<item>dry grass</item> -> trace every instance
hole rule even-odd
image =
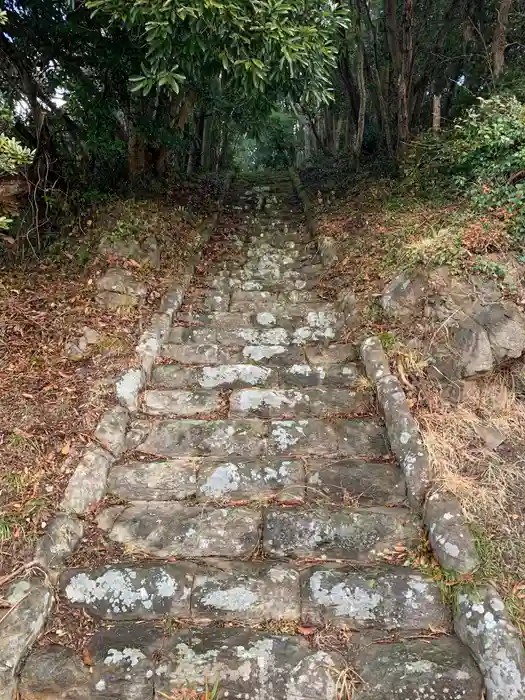
[[[483,565],[477,579],[493,580],[507,598],[515,618],[525,632],[525,406],[522,397],[522,365],[517,365],[511,370],[504,370],[468,384],[464,399],[457,405],[448,404],[435,397],[415,411],[430,453],[437,485],[457,496],[476,534]],[[483,436],[487,430],[504,441],[497,447],[489,446]]]

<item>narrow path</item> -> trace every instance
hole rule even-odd
[[[102,511],[97,522],[112,540],[152,558],[132,565],[109,565],[97,570],[70,570],[60,579],[62,595],[89,615],[115,623],[98,631],[89,642],[90,673],[73,654],[55,647],[33,651],[22,674],[22,698],[99,698],[192,700],[191,690],[218,684],[217,698],[274,700],[481,700],[481,677],[468,652],[452,633],[450,610],[443,604],[439,585],[400,563],[421,540],[420,523],[406,507],[404,478],[390,455],[386,436],[354,347],[344,343],[345,316],[316,294],[316,282],[322,269],[287,180],[246,194],[246,182],[233,187],[229,206],[245,212],[248,232],[238,238],[238,254],[205,280],[204,311],[184,310],[179,313],[142,401],[142,415],[132,422],[128,436],[129,452],[110,470],[108,490],[122,501]],[[46,681],[63,688],[63,695],[36,694]]]

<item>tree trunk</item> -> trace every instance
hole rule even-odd
[[[409,141],[410,131],[409,98],[410,90],[411,78],[413,67],[413,17],[414,11],[413,0],[404,0],[402,17],[401,42],[401,67],[398,79],[398,150],[403,151],[406,147]]]
[[[128,170],[129,178],[131,182],[135,181],[138,177],[144,173],[145,165],[145,145],[144,140],[141,135],[137,133],[135,126],[130,119],[128,126],[129,133],[128,138]]]
[[[211,155],[211,135],[213,123],[213,119],[212,115],[206,115],[203,122],[200,166],[203,171],[209,170]]]
[[[436,95],[436,93],[433,97],[433,103],[432,126],[432,130],[435,135],[439,134],[441,130],[441,95]]]
[[[359,37],[359,47],[357,73],[359,90],[359,111],[358,120],[353,149],[356,168],[358,167],[363,143],[366,111],[366,84],[364,72],[364,45]]]
[[[506,42],[507,31],[509,22],[509,15],[513,0],[501,0],[498,10],[497,16],[497,20],[493,36],[491,51],[492,55],[492,68],[494,80],[499,78],[503,72],[504,66]]]

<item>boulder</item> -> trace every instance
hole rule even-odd
[[[139,280],[129,271],[122,268],[110,268],[101,278],[97,280],[96,286],[99,291],[96,298],[100,304],[109,308],[129,307],[138,305],[141,300],[145,298],[147,291],[146,285]]]
[[[427,277],[421,274],[411,278],[406,272],[402,272],[387,285],[380,300],[383,310],[387,315],[392,316],[404,317],[413,315],[416,311],[418,307],[422,305],[431,288]]]
[[[141,264],[148,263],[157,268],[159,267],[161,258],[158,243],[154,236],[149,236],[141,240],[131,236],[118,239],[108,236],[106,236],[101,239],[99,246],[100,253],[106,256],[110,256],[125,259],[132,259]]]

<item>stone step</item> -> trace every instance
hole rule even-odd
[[[325,651],[322,642],[317,646],[299,635],[263,632],[209,626],[184,629],[169,635],[153,622],[140,624],[118,623],[96,632],[90,639],[84,653],[91,661],[88,667],[74,649],[56,645],[36,647],[27,659],[21,673],[20,693],[23,698],[73,698],[83,700],[96,697],[141,700],[148,698],[197,698],[217,685],[217,700],[240,698],[250,700],[343,700],[340,684],[352,668],[352,700],[479,700],[484,689],[481,675],[468,651],[456,638],[446,635],[395,641],[377,640],[372,634],[353,634],[350,643]]]
[[[299,326],[307,325],[317,328],[323,328],[329,326],[340,327],[345,324],[345,315],[334,310],[334,305],[322,302],[303,304],[289,303],[285,305],[279,302],[278,311],[271,311],[266,307],[260,310],[239,312],[235,311],[195,312],[181,312],[176,315],[167,342],[174,343],[187,342],[183,330],[232,330],[242,327],[251,327],[265,329],[276,327],[283,327],[293,331]]]
[[[128,505],[110,506],[98,515],[98,526],[107,532],[110,539],[125,545],[128,549],[161,558],[175,557],[185,559],[216,557],[251,557],[261,545],[266,556],[281,559],[313,558],[331,560],[348,560],[361,563],[379,563],[383,554],[394,552],[395,548],[410,549],[418,545],[421,538],[420,526],[416,518],[403,508],[379,507],[359,508],[316,506],[295,507],[273,506],[265,508],[241,506],[235,507],[217,507],[210,505],[186,505],[177,502],[155,501],[132,501]],[[263,532],[262,543],[260,539],[261,527]]]
[[[353,391],[346,389],[323,388],[289,389],[250,389],[235,390],[229,399],[230,413],[232,417],[292,418],[313,416],[318,417],[338,413],[361,415],[369,413],[373,404],[373,395],[371,391]],[[185,415],[197,415],[201,402],[201,396],[197,395],[193,414],[188,413]],[[157,399],[156,405],[162,404],[162,399]],[[178,399],[174,398],[174,405],[177,405]],[[167,399],[165,405],[170,405]],[[185,394],[190,392],[177,392]],[[188,405],[187,411],[191,410]]]
[[[309,418],[298,420],[274,420],[269,422],[253,419],[209,420],[169,419],[153,421],[148,432],[141,426],[141,440],[135,449],[144,454],[168,458],[210,456],[221,457],[240,456],[248,458],[264,455],[277,456],[339,456],[372,460],[388,456],[389,452],[384,428],[377,420],[366,418],[346,420],[342,419],[325,420]]]
[[[315,505],[338,504],[354,505],[358,503],[385,505],[404,505],[406,493],[405,481],[401,471],[394,463],[378,463],[347,459],[334,461],[316,458],[278,458],[250,459],[233,457],[227,460],[206,457],[170,459],[165,461],[129,461],[112,466],[109,471],[107,489],[109,493],[125,501],[183,501],[190,498],[200,503],[251,501],[261,502],[272,500],[288,503],[307,501]]]
[[[225,405],[220,393],[216,391],[202,390],[169,390],[165,391],[159,390],[146,390],[142,396],[142,411],[148,415],[157,416],[201,417],[219,412]]]
[[[61,594],[72,606],[80,608],[95,618],[117,621],[157,619],[169,615],[198,622],[219,621],[259,623],[272,620],[287,621],[320,627],[329,624],[341,626],[354,630],[377,629],[388,631],[446,630],[450,628],[450,610],[443,603],[439,585],[416,571],[393,567],[359,569],[324,565],[300,570],[292,565],[278,562],[245,562],[216,559],[210,564],[168,563],[111,564],[95,569],[70,569],[62,574],[59,585]]]

